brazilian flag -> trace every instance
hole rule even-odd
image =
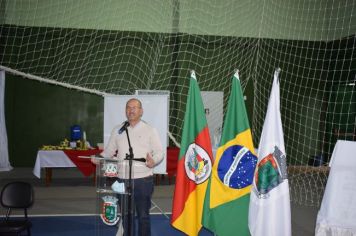
[[[227,112],[225,116],[224,125],[221,139],[212,170],[208,185],[204,203],[202,222],[203,226],[216,234],[220,236],[227,236],[236,235],[241,236],[246,235],[250,235],[248,225],[248,217],[250,196],[257,159],[255,152],[247,114],[243,98],[243,95],[237,71],[232,79],[232,84],[231,93],[229,98]]]

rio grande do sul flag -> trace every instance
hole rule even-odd
[[[289,188],[287,176],[286,162],[286,158],[280,110],[280,93],[278,76],[280,69],[276,69],[266,116],[264,123],[258,150],[258,161],[254,178],[253,189],[251,195],[249,211],[249,227],[252,236],[291,236],[291,220],[290,203]]]
[[[208,180],[211,173],[212,163],[212,151],[208,127],[204,111],[204,107],[199,88],[194,71],[192,71],[184,121],[181,145],[180,150],[177,168],[176,182],[173,201],[173,205],[171,223],[174,227],[188,235],[197,235],[202,226],[201,224],[202,210],[204,198]]]
[[[204,204],[203,219],[202,224],[209,230],[220,236],[230,236],[235,235],[242,236],[249,235],[248,222],[248,210],[250,198],[251,185],[257,160],[255,153],[247,114],[244,102],[243,95],[237,71],[232,79],[231,93],[229,98],[220,145],[217,152],[208,186]]]

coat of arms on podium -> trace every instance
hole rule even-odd
[[[117,177],[118,175],[118,168],[116,163],[106,163],[104,166],[104,176],[109,177]]]
[[[116,197],[112,196],[105,196],[101,199],[103,199],[102,212],[100,215],[100,216],[104,223],[111,226],[116,224],[120,219],[120,215],[118,213],[118,200]]]

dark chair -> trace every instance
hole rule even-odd
[[[33,205],[34,199],[34,194],[33,187],[29,183],[23,182],[12,182],[5,185],[2,190],[0,197],[0,202],[3,207],[7,209],[6,217],[0,221],[0,235],[20,235],[22,231],[27,231],[27,235],[31,235],[30,229],[32,225],[27,216],[27,209]],[[24,217],[10,217],[12,209],[24,209]]]

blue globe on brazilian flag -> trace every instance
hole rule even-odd
[[[234,145],[227,148],[223,153],[220,159],[217,170],[219,178],[225,185],[231,188],[236,189],[241,189],[246,187],[252,184],[254,171],[256,165],[257,159],[255,155],[247,148],[240,145]]]

